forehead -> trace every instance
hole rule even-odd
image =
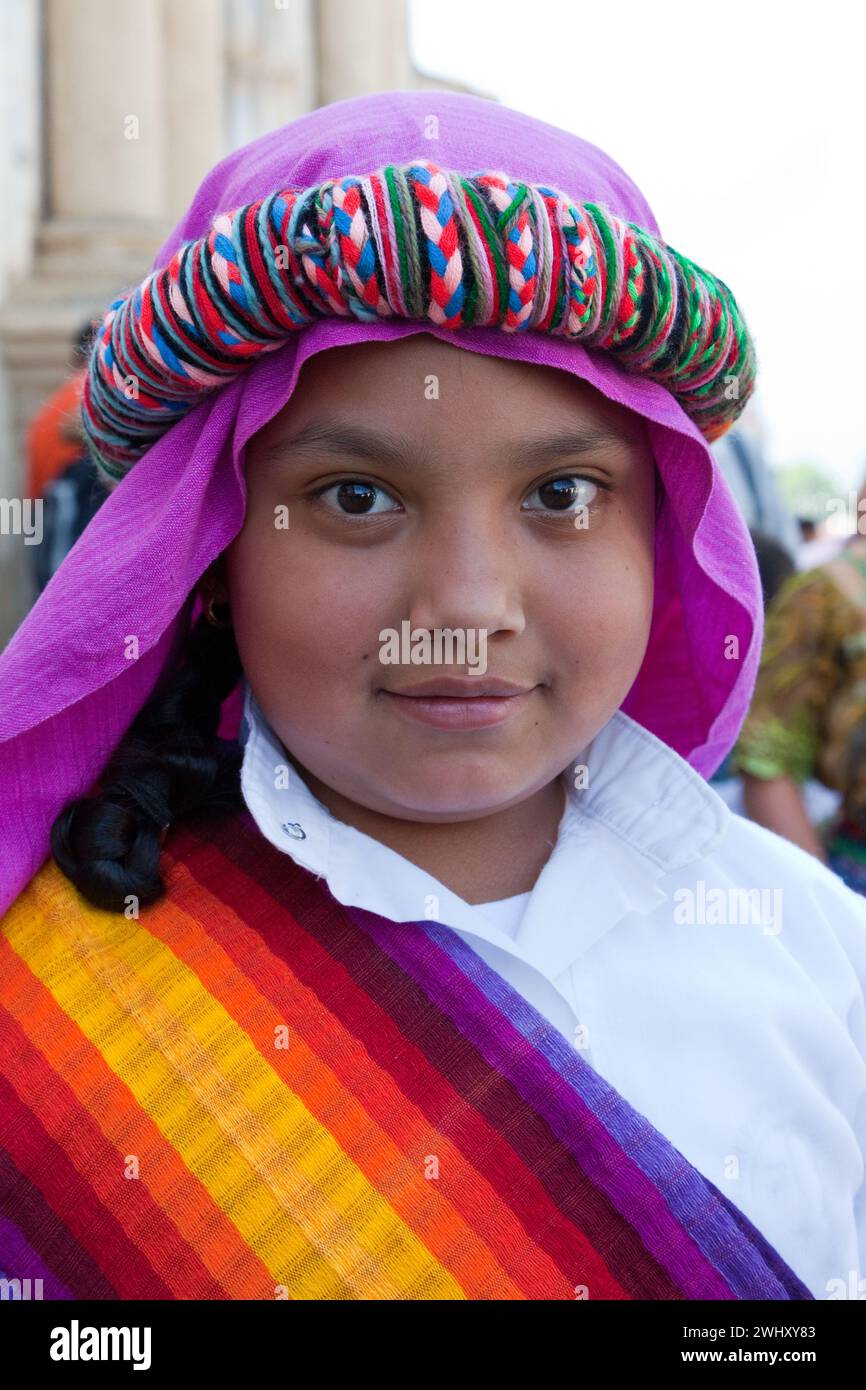
[[[425,428],[440,434],[469,429],[501,434],[581,423],[610,427],[629,441],[640,443],[645,437],[642,417],[614,401],[573,373],[540,363],[531,363],[468,349],[455,341],[454,345],[424,332],[395,340],[342,345],[313,355],[304,362],[293,395],[273,421],[269,433],[279,433],[329,409],[372,426],[383,425],[407,429]]]

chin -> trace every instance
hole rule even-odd
[[[536,789],[515,784],[513,777],[496,779],[464,774],[447,779],[413,776],[411,784],[393,788],[388,794],[389,801],[402,809],[402,817],[423,820],[471,820],[490,815],[519,803]]]

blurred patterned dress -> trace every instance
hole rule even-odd
[[[858,537],[832,563],[788,578],[767,610],[763,652],[753,700],[732,757],[732,766],[738,771],[766,780],[786,776],[799,783],[813,777],[841,795],[841,806],[831,821],[820,829],[831,867],[853,889],[866,895],[866,544]]]

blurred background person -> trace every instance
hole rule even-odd
[[[43,503],[42,543],[32,549],[33,577],[37,589],[40,593],[81,534],[107,495],[98,479],[95,467],[86,448],[80,420],[80,400],[87,358],[94,337],[94,324],[88,319],[80,328],[73,343],[72,373],[48,398],[32,420],[26,432],[25,496]]]
[[[844,538],[829,534],[824,524],[809,517],[798,517],[800,540],[796,553],[796,568],[801,571],[812,569],[824,564],[838,555],[844,544]]]
[[[800,544],[800,534],[796,519],[783,500],[773,471],[768,460],[765,441],[765,426],[757,401],[753,397],[734,427],[712,445],[713,452],[753,537],[759,534],[764,544],[773,542],[780,546],[791,556],[795,556]]]
[[[755,549],[760,577],[765,610],[769,606],[781,587],[796,571],[795,561],[790,552],[784,545],[761,531],[753,529],[749,532]]]
[[[67,465],[75,461],[85,449],[79,411],[81,394],[85,373],[85,366],[94,331],[92,322],[88,319],[78,330],[73,344],[69,375],[47,398],[30,421],[25,436],[24,496],[35,500],[44,497],[48,485],[61,474]]]
[[[866,539],[854,528],[837,557],[820,566],[786,579],[767,610],[763,654],[752,703],[731,758],[731,768],[742,773],[744,810],[752,819],[793,841],[830,865],[852,887],[866,895]],[[810,778],[836,794],[836,807],[830,816],[817,816],[803,794]]]
[[[764,532],[749,530],[755,551],[765,612],[783,585],[797,571],[791,552]],[[746,816],[742,778],[735,768],[732,750],[710,778],[713,788],[738,816]],[[811,819],[829,814],[835,807],[835,796],[815,781],[803,784],[803,792]],[[827,806],[828,795],[831,799],[831,805]]]

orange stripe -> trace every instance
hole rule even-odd
[[[573,1298],[573,1289],[555,1262],[531,1240],[517,1217],[454,1144],[431,1125],[386,1072],[377,1066],[356,1040],[310,990],[289,972],[282,960],[268,952],[260,989],[242,971],[244,962],[263,960],[263,939],[207,888],[207,882],[193,876],[194,853],[190,847],[182,862],[165,849],[166,881],[172,903],[183,906],[193,920],[206,924],[207,937],[194,943],[163,914],[148,916],[148,927],[200,975],[203,983],[230,1011],[286,1082],[430,1250],[460,1282],[469,1298],[488,1298],[494,1286],[502,1298],[530,1297],[533,1288],[561,1286]],[[434,1190],[409,1155],[436,1153],[447,1168],[453,1199],[464,1196],[472,1227],[453,1202]],[[285,1000],[299,1000],[291,1016],[292,1039],[303,1044],[288,1051],[273,1049],[274,1027],[286,1024]],[[207,845],[209,881],[220,881],[212,857],[219,851]],[[379,1148],[370,1148],[371,1121],[382,1140]],[[335,1108],[335,1077],[344,1097],[344,1106]],[[228,958],[219,959],[213,947],[222,947]],[[458,1265],[455,1246],[467,1252]],[[242,872],[228,862],[232,874]],[[501,1139],[491,1131],[492,1143]]]
[[[122,1200],[108,1205],[117,1219],[124,1223],[130,1199],[125,1187],[146,1188],[153,1202],[173,1223],[208,1272],[231,1299],[273,1298],[273,1277],[151,1119],[93,1045],[4,938],[0,936],[0,1000],[56,1074],[61,1076],[85,1111],[119,1154],[137,1154],[142,1177],[125,1185]],[[40,1086],[36,1085],[14,1049],[8,1048],[6,1054],[8,1077],[55,1140],[62,1144],[79,1171],[83,1171],[82,1135],[58,1134],[52,1129],[53,1113]],[[187,1276],[178,1282],[178,1270],[171,1260],[166,1267],[154,1264],[161,1277],[183,1297],[219,1297],[218,1292],[192,1293]],[[148,1226],[137,1225],[136,1241]],[[116,1173],[122,1175],[122,1162],[118,1159]]]

